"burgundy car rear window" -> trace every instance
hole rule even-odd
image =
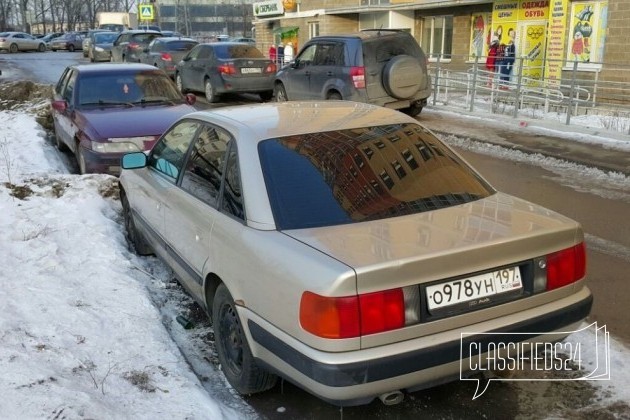
[[[279,230],[328,226],[394,217],[454,206],[492,195],[495,191],[466,164],[429,132],[417,124],[397,124],[292,136],[260,142],[259,151],[264,177],[276,224]]]

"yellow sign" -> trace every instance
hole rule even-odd
[[[138,6],[139,10],[139,19],[142,20],[153,20],[154,18],[154,9],[152,4],[141,4]]]
[[[521,0],[519,11],[519,20],[547,20],[549,16],[549,0]]]
[[[567,0],[552,0],[550,6],[551,17],[549,21],[548,32],[548,43],[546,52],[545,69],[545,77],[549,85],[554,86],[559,86],[561,81],[563,62],[565,55],[566,29],[566,23],[569,4]]]

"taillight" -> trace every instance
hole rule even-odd
[[[236,74],[236,70],[233,63],[227,63],[229,64],[225,64],[218,66],[219,73],[224,74],[228,74],[228,75],[232,74]]]
[[[161,59],[164,61],[172,61],[172,56],[168,53],[164,52],[162,53],[161,54]]]
[[[351,67],[350,72],[354,87],[358,89],[365,88],[365,71],[364,67]]]
[[[129,48],[133,49],[137,49],[140,48],[140,44],[133,42],[131,42],[128,44]]]
[[[547,277],[547,283],[546,290],[553,290],[568,285],[581,279],[585,276],[586,270],[586,258],[585,245],[583,242],[575,246],[558,252],[547,255],[546,263]]]
[[[276,73],[277,69],[276,65],[273,63],[269,64],[268,64],[265,69],[265,73]]]
[[[348,297],[329,297],[321,296],[311,292],[305,292],[302,296],[300,304],[300,324],[307,331],[319,337],[335,339],[352,338],[401,328],[410,323],[417,322],[416,308],[406,308],[406,301],[414,302],[413,298],[405,300],[405,289],[411,297],[419,292],[416,286],[404,289],[400,288]]]

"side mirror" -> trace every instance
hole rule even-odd
[[[189,93],[185,95],[186,101],[191,106],[195,104],[197,98],[195,94]]]
[[[53,103],[51,104],[52,108],[59,112],[65,112],[68,107],[68,105],[66,101],[64,100],[56,100],[51,102]]]
[[[136,169],[146,167],[147,163],[147,155],[143,152],[132,152],[134,153],[129,153],[122,156],[121,161],[121,167],[124,169]]]

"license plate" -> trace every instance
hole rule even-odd
[[[517,266],[483,274],[451,281],[429,286],[426,289],[428,309],[433,310],[480,299],[509,292],[522,290],[522,283],[520,270]]]
[[[261,73],[263,69],[259,68],[241,68],[241,73],[244,74],[250,74]]]

